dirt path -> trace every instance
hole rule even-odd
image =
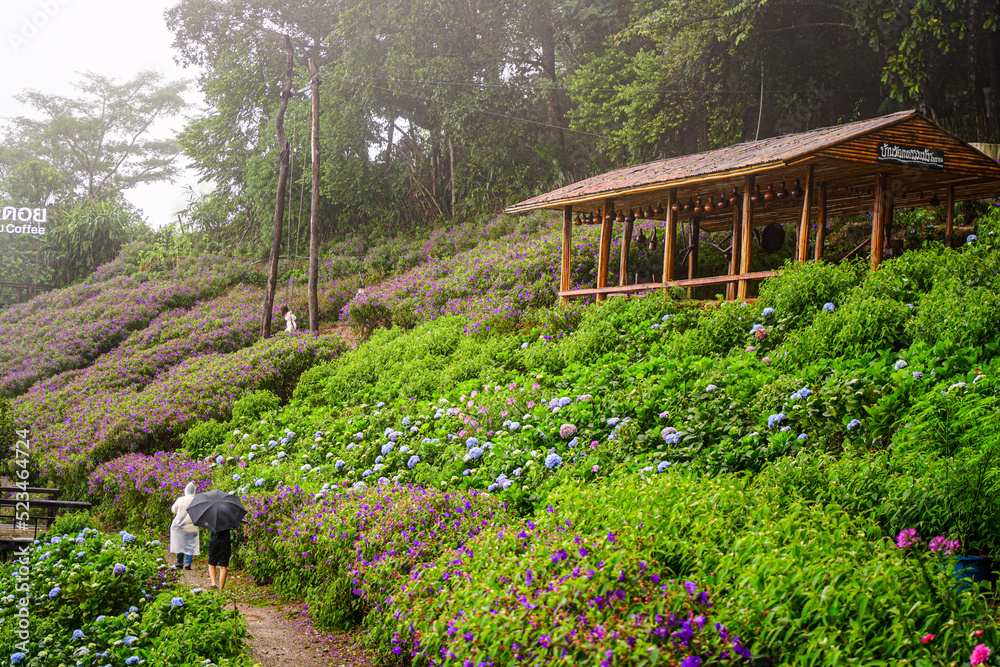
[[[253,659],[265,667],[370,667],[376,664],[373,654],[361,646],[358,633],[322,633],[313,628],[301,604],[280,603],[267,587],[257,587],[241,571],[231,572],[224,593],[244,617],[251,637],[250,644]],[[194,588],[199,587],[207,589],[210,584],[204,559],[195,563],[192,571],[184,571],[179,583]]]

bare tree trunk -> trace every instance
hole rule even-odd
[[[311,76],[312,106],[312,182],[310,224],[310,248],[308,286],[309,329],[319,332],[318,281],[319,223],[318,225],[319,203],[320,158],[319,147],[319,94],[320,78],[314,60],[310,56],[308,63]]]
[[[449,136],[448,142],[449,148],[449,161],[450,177],[451,199],[451,206],[450,208],[451,218],[454,219],[456,211],[455,168],[455,158],[453,142],[452,138]]]
[[[272,312],[277,283],[278,261],[279,257],[289,168],[289,154],[290,148],[284,132],[284,118],[288,103],[292,93],[293,59],[293,51],[290,37],[285,34],[284,39],[286,51],[286,81],[281,96],[280,106],[276,118],[276,126],[278,145],[280,153],[280,163],[274,219],[274,228],[271,245],[267,287],[262,318],[261,336],[266,339],[271,336]]]
[[[388,141],[383,160],[386,167],[389,165],[394,140],[395,124],[396,119],[394,110],[393,116],[388,124]]]
[[[987,36],[990,92],[990,107],[989,111],[992,128],[1000,128],[1000,32],[993,31]]]

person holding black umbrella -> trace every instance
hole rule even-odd
[[[187,510],[194,525],[205,528],[211,532],[209,544],[209,575],[212,585],[220,590],[224,589],[231,553],[231,530],[239,526],[247,512],[237,496],[216,490],[196,495]]]

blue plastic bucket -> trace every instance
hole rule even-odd
[[[989,580],[991,576],[991,557],[987,556],[961,556],[956,559],[953,573],[953,577],[959,582],[959,590],[966,590],[969,586],[969,582],[984,582]]]

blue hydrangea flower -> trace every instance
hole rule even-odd
[[[223,455],[218,455],[215,460],[216,464],[220,464],[224,463],[225,459]]]
[[[355,441],[359,441],[363,440],[364,436],[363,432],[358,432],[354,434]]]
[[[462,473],[463,476],[467,476],[471,474],[472,474],[473,471],[470,469],[464,469]]]
[[[273,440],[269,440],[268,445],[269,447],[273,449],[274,448],[278,445],[277,441]]]
[[[362,481],[358,481],[353,484],[352,487],[353,490],[362,490],[366,488],[366,484]]]
[[[912,377],[915,379],[920,379],[923,375],[923,373],[919,371],[916,371],[912,373]]]
[[[413,469],[420,461],[419,456],[413,455],[407,460],[407,465],[409,469]]]
[[[282,459],[286,457],[287,456],[286,452],[282,451],[279,451],[277,455],[278,460],[279,459]]]
[[[822,306],[822,310],[823,310],[827,312],[834,312],[835,308],[834,304],[831,302],[827,302]]]
[[[132,665],[137,664],[139,663],[141,659],[137,656],[134,655],[126,659],[125,663],[128,665]]]
[[[474,437],[471,437],[466,440],[466,444],[467,448],[473,448],[478,447],[479,443],[478,439]]]
[[[388,439],[392,442],[396,442],[396,440],[400,437],[401,433],[394,431],[388,435]]]
[[[661,461],[656,468],[658,473],[663,473],[668,469],[672,462],[666,461]]]
[[[380,450],[382,455],[386,455],[390,453],[394,450],[395,445],[391,442],[390,442],[383,445]]]
[[[476,460],[482,457],[485,451],[480,447],[476,446],[470,449],[468,453],[468,457],[472,460]]]
[[[853,430],[856,428],[861,426],[861,421],[857,419],[852,419],[847,425],[847,429],[849,430]]]
[[[785,425],[778,430],[781,432],[788,432],[792,430],[792,427],[789,425]]]
[[[500,486],[496,483],[492,483],[488,486],[487,491],[492,493],[494,491]]]
[[[402,419],[401,424],[403,426],[409,426],[411,423],[410,417],[408,416],[407,416]]]
[[[714,393],[718,388],[717,386],[713,384],[708,384],[705,389],[706,393]]]
[[[379,401],[376,405],[377,408],[382,408],[386,405],[384,401]]]
[[[511,422],[508,426],[509,431],[514,432],[520,429],[520,424],[517,422]]]
[[[558,399],[558,404],[560,407],[564,407],[568,405],[573,401],[570,397],[562,397]]]
[[[334,464],[336,470],[340,470],[342,468],[346,465],[345,461],[341,459],[337,459]]]
[[[525,342],[521,344],[521,349],[527,349],[529,345],[528,342]]]
[[[50,544],[58,544],[61,542],[61,538],[57,536],[55,536],[50,539]]]
[[[511,474],[515,477],[520,477],[522,473],[522,467],[521,469],[520,467],[515,469]]]
[[[77,629],[72,632],[72,641],[80,641],[86,638],[82,630]]]
[[[131,613],[136,613],[138,612],[138,608],[137,607],[133,605],[134,606],[130,606],[128,612]]]
[[[907,367],[909,365],[908,364],[905,360],[901,359],[895,362],[894,367],[895,370],[901,370]]]
[[[53,599],[58,596],[61,592],[61,588],[57,586],[56,586],[49,591],[48,596]]]
[[[802,441],[806,440],[808,439],[808,435],[804,433],[802,433],[797,436],[797,440]]]
[[[973,234],[972,234],[968,236],[966,240],[966,244],[970,244],[976,242],[978,239],[977,235]]]
[[[21,652],[16,652],[11,655],[10,659],[12,665],[17,665],[21,663],[27,657],[25,653]]]
[[[773,314],[775,312],[774,308],[770,307],[767,307],[762,310],[761,316],[766,318]]]
[[[265,484],[265,479],[263,478],[256,478],[254,482],[254,486],[259,488]]]
[[[563,463],[563,459],[557,454],[553,453],[546,456],[544,462],[545,466],[550,469],[553,469],[559,466]]]
[[[758,323],[754,323],[751,328],[750,333],[754,333],[758,330],[763,328],[763,325]]]
[[[610,426],[614,427],[615,426],[620,422],[620,418],[614,417],[607,419],[607,425]]]
[[[240,481],[241,477],[238,473],[234,473],[232,476],[232,480],[235,481]]]
[[[184,600],[180,597],[172,597],[169,605],[173,608],[179,607],[184,605]]]
[[[95,622],[102,622],[107,618],[106,615],[102,615],[104,614],[100,615],[95,619]]]
[[[774,427],[780,424],[784,421],[786,417],[785,413],[780,412],[775,414],[770,415],[767,420],[767,424],[769,429]]]
[[[138,641],[138,637],[134,636],[127,636],[123,639],[123,643],[127,646],[129,646]]]
[[[119,575],[124,574],[127,570],[126,566],[121,563],[116,563],[113,567],[113,575]]]
[[[362,474],[362,478],[366,478],[374,474],[372,470],[368,469],[366,469]]]

